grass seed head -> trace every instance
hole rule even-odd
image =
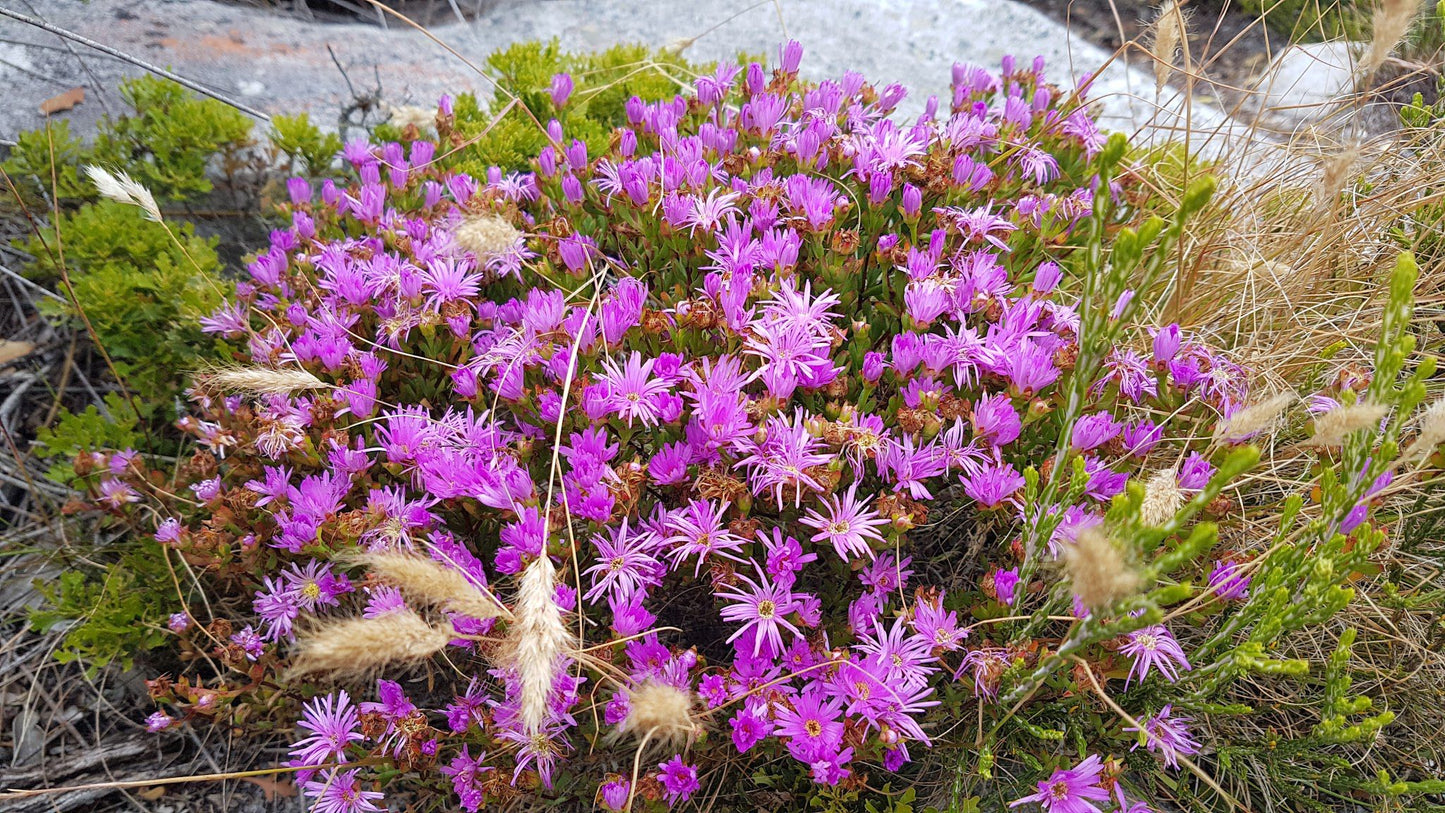
[[[1074,544],[1066,546],[1063,553],[1064,568],[1075,593],[1083,604],[1091,610],[1102,611],[1115,603],[1136,593],[1140,585],[1140,577],[1127,563],[1123,552],[1115,541],[1095,527],[1082,531]]]
[[[299,652],[289,672],[290,677],[325,675],[335,679],[365,675],[389,666],[415,663],[427,659],[443,649],[452,638],[451,630],[434,627],[412,610],[403,609],[374,618],[350,618],[327,624],[298,638]]]

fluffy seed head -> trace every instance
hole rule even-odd
[[[1174,66],[1174,61],[1187,35],[1188,18],[1187,12],[1179,7],[1175,0],[1166,0],[1159,8],[1153,24],[1153,41],[1154,73],[1156,81],[1156,88],[1162,88],[1168,80]]]
[[[1368,47],[1360,63],[1359,70],[1362,75],[1369,77],[1382,65],[1396,45],[1401,41],[1421,6],[1418,0],[1382,0],[1372,17],[1372,36]]]
[[[1419,424],[1419,434],[1404,454],[1405,459],[1412,459],[1418,455],[1428,455],[1445,440],[1445,397],[1434,402],[1421,413]]]
[[[1091,528],[1081,532],[1075,544],[1065,546],[1062,556],[1066,573],[1075,593],[1087,608],[1097,611],[1106,609],[1116,602],[1135,593],[1139,587],[1140,579],[1137,573],[1129,567],[1117,543],[1096,528]]]
[[[698,725],[693,716],[694,697],[691,692],[670,685],[649,680],[630,692],[628,714],[618,728],[618,734],[645,737],[669,747],[689,742],[697,733]]]
[[[121,203],[140,207],[148,219],[160,223],[162,218],[157,204],[149,190],[122,172],[112,173],[97,165],[87,165],[84,171],[101,196]]]
[[[509,611],[498,599],[477,586],[460,571],[427,557],[403,552],[374,552],[358,555],[357,560],[380,578],[394,585],[413,601],[479,619],[485,619],[510,616]]]
[[[1315,418],[1315,433],[1309,443],[1314,446],[1333,447],[1341,446],[1349,435],[1358,430],[1369,428],[1378,428],[1382,420],[1391,410],[1386,405],[1362,403],[1351,406],[1338,407],[1320,415]]]
[[[496,215],[488,214],[465,219],[454,231],[454,238],[461,247],[474,253],[480,261],[484,261],[510,251],[522,235],[508,220]]]
[[[299,652],[289,672],[291,676],[315,675],[322,674],[335,678],[363,675],[393,665],[415,663],[430,657],[444,648],[452,637],[451,630],[433,627],[412,610],[404,609],[374,618],[350,618],[328,624],[302,636],[299,640]]]
[[[417,130],[424,133],[435,129],[436,112],[423,107],[411,105],[400,105],[391,107],[389,113],[389,120],[391,124],[403,130],[408,126],[415,126]]]
[[[527,566],[521,578],[513,612],[514,616],[507,642],[503,661],[514,670],[520,683],[520,716],[526,731],[535,734],[541,729],[556,676],[569,641],[560,610],[555,601],[556,571],[549,557],[544,553]]]
[[[1242,441],[1271,427],[1280,415],[1295,399],[1295,394],[1285,391],[1257,404],[1239,410],[1228,420],[1218,425],[1215,431],[1215,439],[1233,442]]]
[[[1140,512],[1140,521],[1149,526],[1162,526],[1175,516],[1183,502],[1183,493],[1179,486],[1176,472],[1172,469],[1162,469],[1150,477],[1145,486],[1145,493]]]
[[[198,374],[198,383],[204,387],[222,392],[257,394],[283,394],[325,388],[329,386],[305,369],[272,369],[260,367],[221,367]]]

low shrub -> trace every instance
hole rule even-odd
[[[466,146],[448,155],[414,127],[381,144],[345,146],[352,182],[291,180],[286,218],[229,299],[200,325],[231,348],[225,364],[197,378],[180,428],[194,444],[178,462],[122,450],[81,455],[73,464],[108,526],[149,535],[215,593],[205,605],[189,600],[167,621],[188,671],[153,682],[153,731],[211,718],[242,726],[300,711],[289,764],[316,810],[361,813],[398,798],[474,810],[493,802],[650,809],[680,806],[978,810],[1030,804],[1049,810],[1225,809],[1265,781],[1300,808],[1442,790],[1426,776],[1375,774],[1363,754],[1393,715],[1349,689],[1354,632],[1331,627],[1399,517],[1371,518],[1378,504],[1430,471],[1445,429],[1441,405],[1419,412],[1434,361],[1416,357],[1409,325],[1417,270],[1409,253],[1399,256],[1369,367],[1321,359],[1304,403],[1202,336],[1143,318],[1189,221],[1210,202],[1213,180],[1193,177],[1170,208],[1149,199],[1121,136],[1103,137],[1079,93],[1048,84],[1041,61],[955,69],[951,94],[910,124],[893,115],[904,89],[872,86],[856,73],[813,85],[797,78],[801,47],[785,44],[776,67],[717,65],[672,99],[629,98],[607,136],[549,119],[527,172],[496,166],[465,174]],[[1291,725],[1246,732],[1235,719],[1276,720],[1257,687],[1292,688]],[[1339,635],[1325,666],[1289,654],[1297,635]],[[444,103],[433,121],[439,143],[454,144],[465,108]],[[566,117],[569,77],[555,76],[551,103]]]

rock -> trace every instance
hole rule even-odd
[[[434,26],[433,33],[475,64],[492,51],[520,40],[555,37],[570,50],[596,49],[623,42],[639,42],[658,47],[686,43],[688,56],[701,60],[729,59],[739,51],[773,55],[779,42],[793,36],[805,44],[804,73],[811,78],[835,77],[851,68],[880,83],[901,82],[914,92],[902,108],[904,114],[920,112],[929,93],[946,94],[951,66],[957,60],[994,68],[1007,53],[1024,60],[1043,55],[1053,81],[1069,87],[1109,61],[1109,54],[1075,36],[1052,18],[1011,0],[791,0],[787,3],[723,0],[701,7],[691,0],[503,0],[470,22]],[[127,0],[31,0],[39,17],[173,71],[268,112],[311,111],[322,122],[334,121],[355,94],[376,91],[389,104],[433,104],[441,93],[486,89],[486,80],[419,32],[394,21],[388,28],[358,23],[324,24],[206,0],[173,0],[140,4]],[[55,36],[0,17],[0,38],[29,44],[10,61],[31,67],[29,74],[0,64],[0,80],[10,85],[10,102],[0,112],[0,139],[43,124],[35,106],[60,86],[87,85],[97,99],[62,115],[83,132],[106,110],[120,110],[115,83],[140,69],[74,44],[84,67]],[[1181,127],[1212,133],[1228,126],[1228,118],[1208,104],[1185,106],[1179,92],[1168,87],[1156,95],[1153,77],[1116,61],[1094,81],[1092,96],[1100,101],[1104,126],[1153,137],[1175,135]]]
[[[1273,61],[1255,83],[1256,101],[1263,114],[1276,120],[1279,126],[1293,127],[1319,121],[1334,114],[1338,109],[1336,102],[1352,93],[1355,87],[1357,58],[1366,45],[1345,41],[1292,45]]]

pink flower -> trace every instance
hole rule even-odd
[[[757,657],[765,640],[769,643],[772,653],[781,653],[784,648],[780,629],[786,628],[796,636],[801,636],[802,632],[785,618],[795,610],[795,598],[789,590],[771,582],[754,561],[754,568],[758,577],[757,582],[742,574],[736,575],[743,587],[733,586],[716,594],[735,602],[724,607],[719,615],[728,622],[740,622],[744,625],[726,640],[732,643],[749,631],[753,632],[752,656]]]
[[[1107,801],[1109,797],[1108,791],[1099,786],[1101,778],[1102,764],[1098,755],[1091,755],[1073,768],[1056,770],[1047,781],[1037,783],[1037,792],[1011,802],[1010,808],[1036,802],[1046,813],[1101,813],[1100,809],[1090,803],[1096,801]]]

